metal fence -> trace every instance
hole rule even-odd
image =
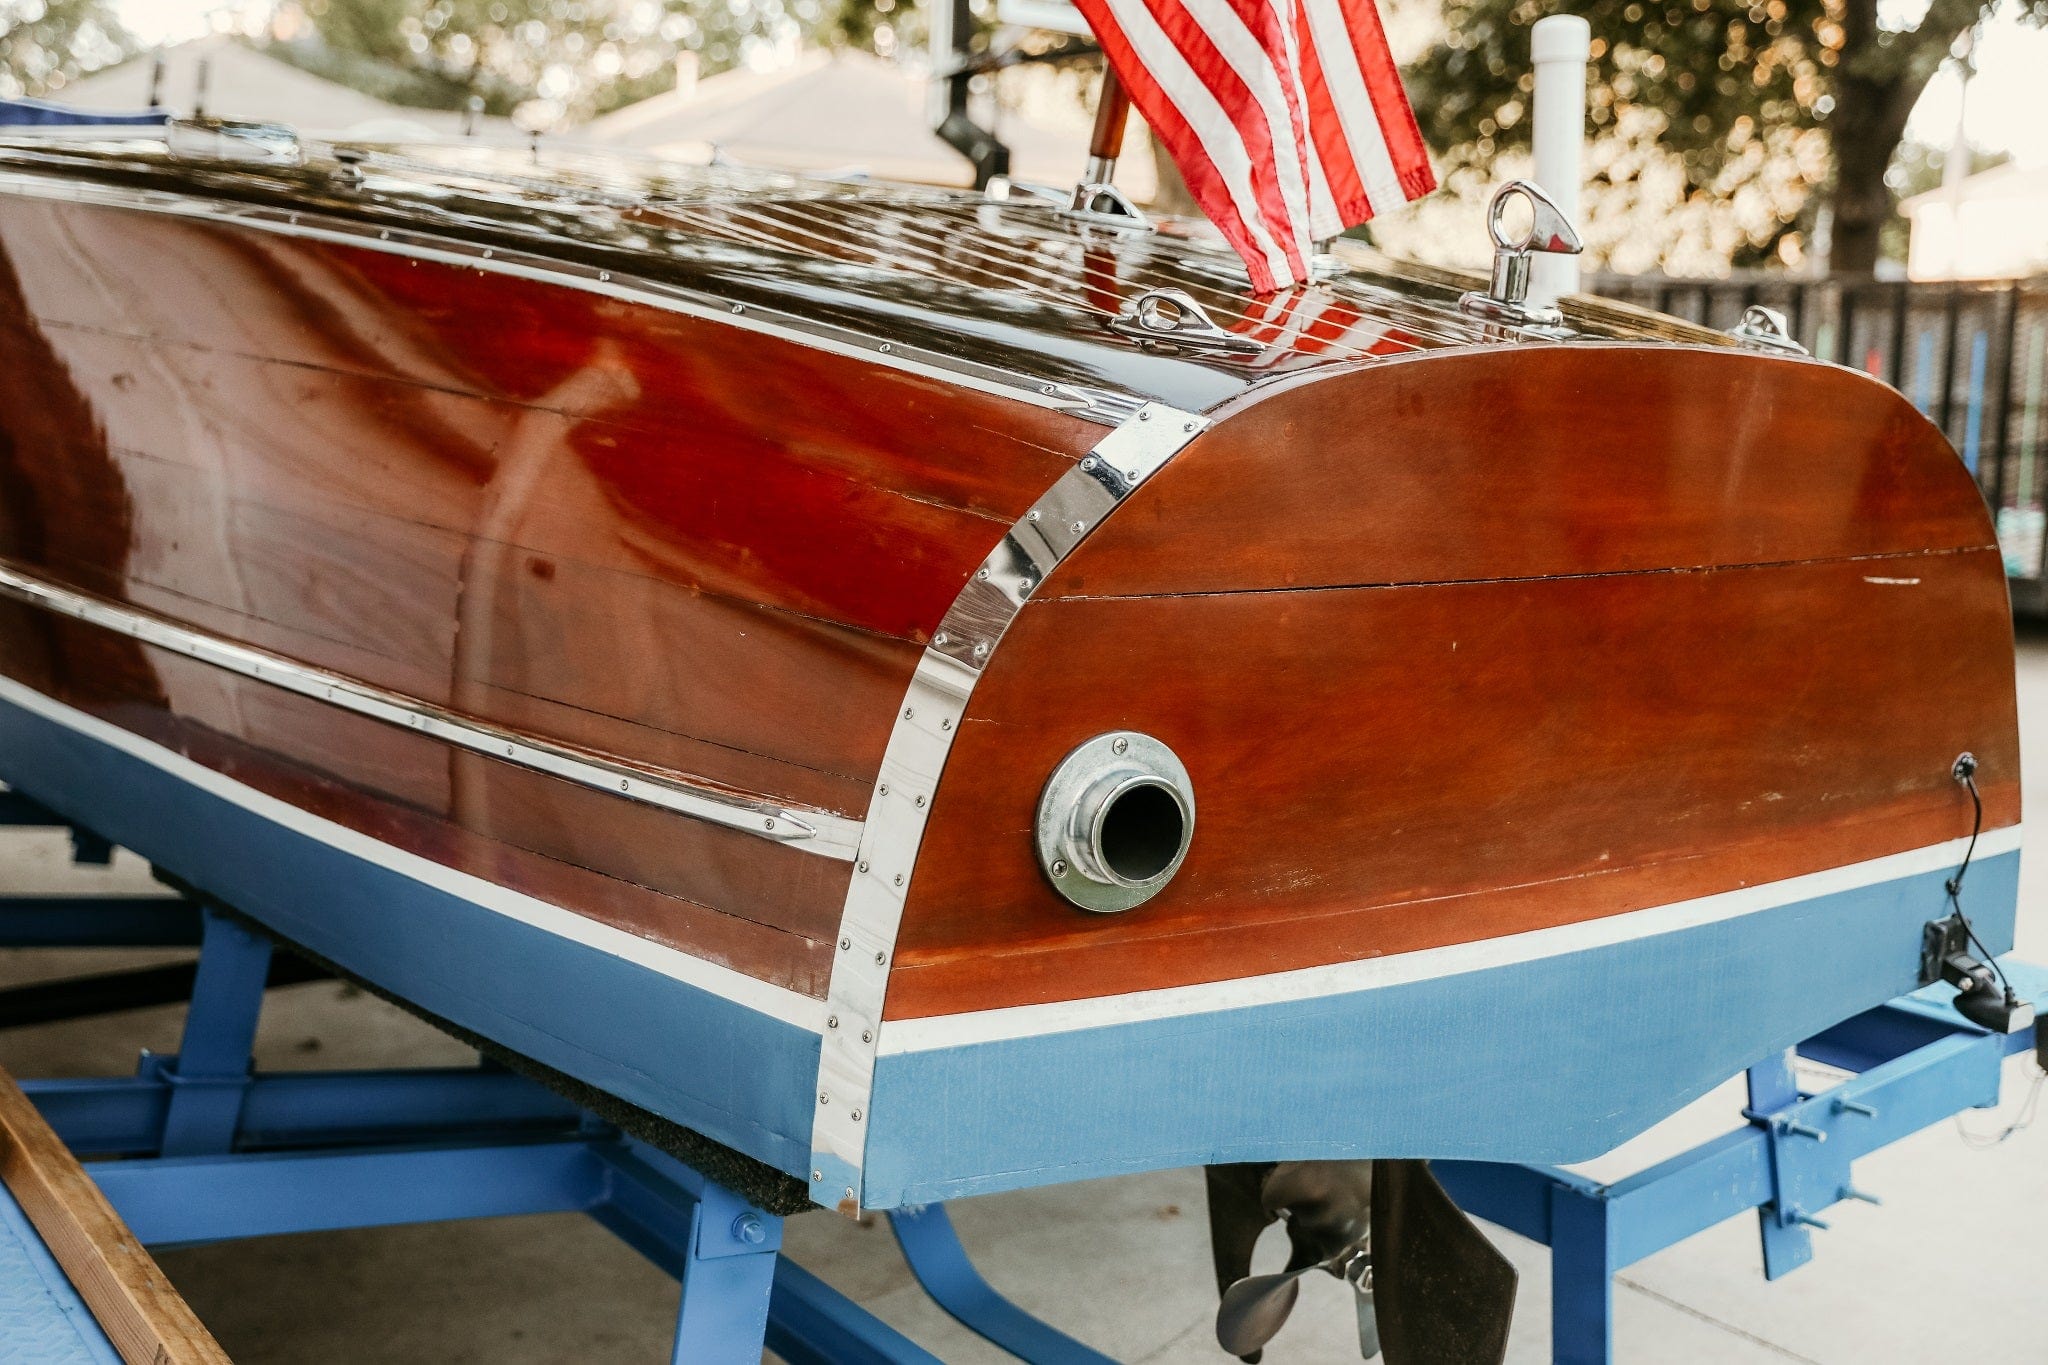
[[[1767,275],[1702,282],[1601,274],[1588,279],[1588,291],[1724,329],[1735,324],[1746,305],[1761,303],[1783,311],[1794,335],[1817,356],[1863,370],[1892,384],[1943,430],[1979,483],[1994,514],[2016,609],[2035,614],[2048,612],[2048,537],[2044,537],[2044,501],[2048,501],[2048,277],[1987,282],[1919,283],[1852,278],[1794,279]]]

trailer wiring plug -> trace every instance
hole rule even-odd
[[[1981,832],[1983,805],[1975,777],[1979,764],[1973,753],[1963,752],[1953,762],[1950,776],[1967,790],[1973,803],[1973,826],[1963,860],[1945,887],[1952,911],[1946,918],[1928,923],[1923,930],[1921,984],[1943,980],[1959,989],[1953,1005],[1964,1018],[1993,1033],[2012,1034],[2031,1026],[2035,1017],[2031,1004],[2020,1000],[1993,954],[1985,947],[1963,909],[1960,895]],[[1972,947],[1983,957],[1972,956]]]

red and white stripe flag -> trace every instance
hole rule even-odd
[[[1306,278],[1314,242],[1435,189],[1435,177],[1372,0],[1075,0],[1141,115],[1174,158],[1197,202],[1244,259],[1255,293],[1268,293]]]

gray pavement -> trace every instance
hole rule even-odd
[[[2030,1365],[2048,1360],[2048,1118],[1994,1146],[1981,1142],[2017,1117],[2034,1081],[2030,1061],[2009,1062],[2004,1104],[1930,1129],[1861,1163],[1858,1184],[1884,1197],[1885,1206],[1836,1208],[1812,1264],[1774,1285],[1761,1279],[1754,1219],[1737,1219],[1629,1269],[1616,1287],[1618,1354],[1624,1362],[1912,1362],[1951,1358]],[[241,1365],[665,1361],[677,1290],[664,1276],[586,1219],[563,1215],[281,1238],[164,1253],[161,1263]],[[1019,1303],[1107,1352],[1131,1362],[1228,1362],[1208,1338],[1212,1307],[1199,1173],[1175,1171],[964,1201],[953,1212],[964,1239],[991,1280]],[[448,1039],[354,988],[327,982],[276,993],[258,1040],[259,1065],[295,1068],[462,1064],[469,1055]],[[793,1257],[951,1362],[1006,1361],[922,1299],[884,1226],[815,1213],[789,1221],[786,1242]],[[140,1047],[174,1050],[181,1010],[167,1008],[0,1035],[0,1062],[19,1076],[125,1074]],[[101,873],[71,868],[61,836],[0,833],[0,891],[142,887],[147,874],[130,862]],[[1274,1365],[1355,1360],[1342,1286],[1318,1276],[1266,1358]],[[1731,1084],[1586,1169],[1603,1178],[1623,1174],[1739,1123],[1740,1088]],[[1547,1253],[1509,1234],[1498,1235],[1523,1276],[1510,1360],[1528,1365],[1550,1359]],[[2048,633],[2023,636],[2019,674],[2025,765],[2031,791],[2048,791]],[[39,980],[177,955],[0,951],[0,983]],[[2018,949],[2038,959],[2048,954],[2048,822],[2029,834]]]

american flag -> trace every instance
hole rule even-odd
[[[1437,183],[1372,0],[1075,0],[1139,112],[1180,168],[1196,201],[1243,258],[1255,293],[1266,294],[1306,279],[1314,242],[1434,190]]]

